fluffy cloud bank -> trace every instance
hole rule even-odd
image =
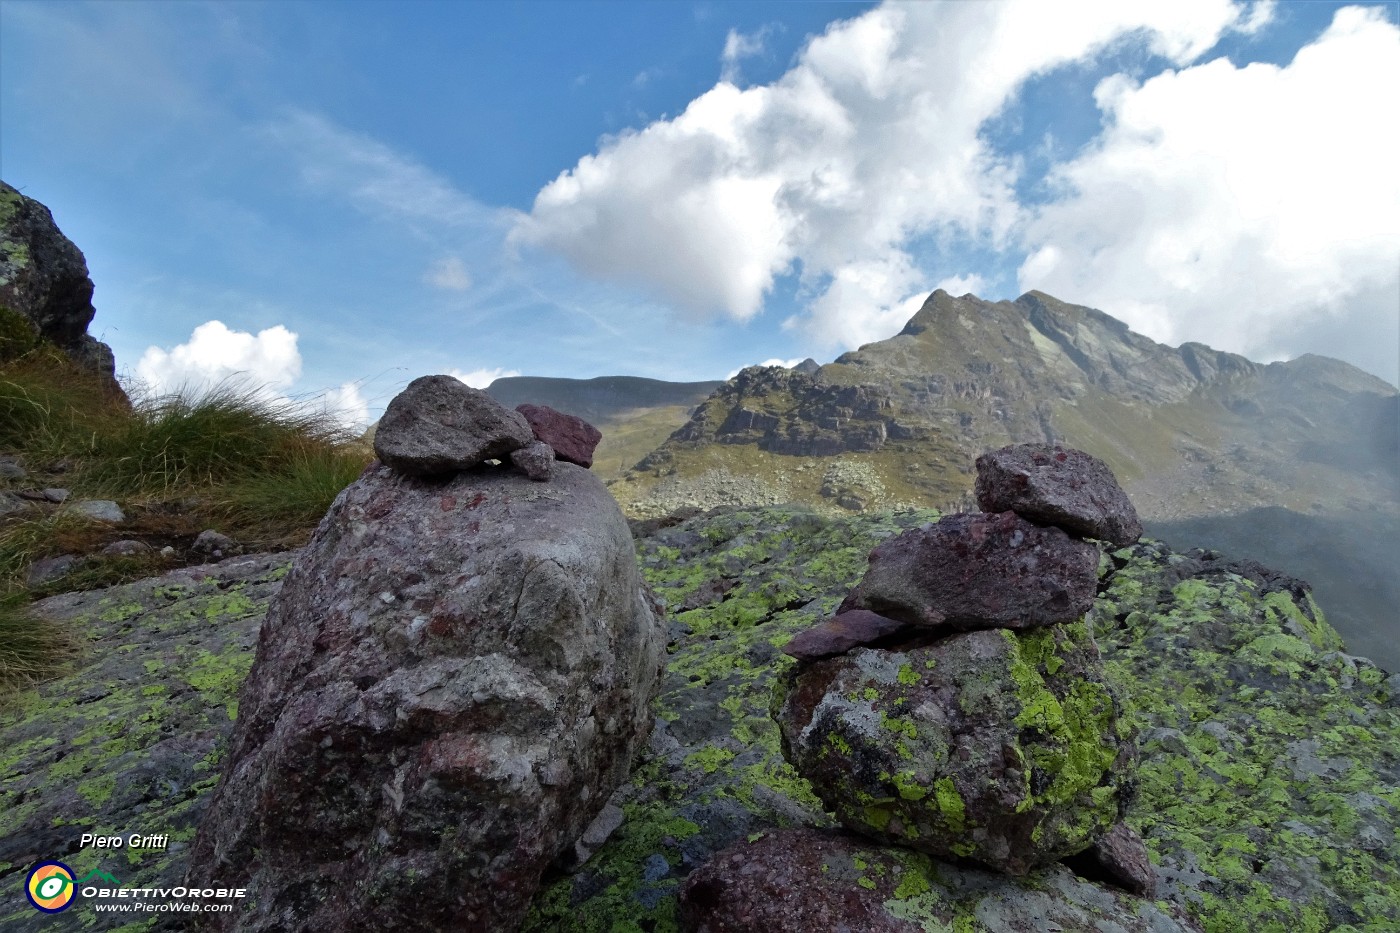
[[[1020,214],[1014,194],[1015,166],[978,136],[984,122],[999,113],[1028,78],[1090,54],[1130,32],[1140,33],[1156,52],[1184,64],[1212,46],[1226,29],[1246,23],[1247,8],[1222,0],[1169,3],[981,3],[888,5],[834,25],[804,48],[793,68],[773,84],[742,90],[725,81],[695,100],[679,116],[612,139],[540,191],[530,214],[519,219],[513,238],[559,251],[588,275],[647,286],[675,305],[704,313],[723,312],[743,321],[758,312],[778,277],[796,270],[816,296],[802,325],[830,342],[848,344],[886,335],[899,325],[908,303],[928,282],[907,246],[915,236],[961,236],[997,247],[1008,245]]]
[[[1344,320],[1357,339],[1352,356],[1374,348],[1371,370],[1394,378],[1400,291],[1400,176],[1392,167],[1400,136],[1393,110],[1400,85],[1400,33],[1377,8],[1348,7],[1338,11],[1330,28],[1285,67],[1256,63],[1239,69],[1224,58],[1178,72],[1166,72],[1139,84],[1121,76],[1105,79],[1094,98],[1107,117],[1107,129],[1095,145],[1051,175],[1066,196],[1042,209],[1026,231],[1030,253],[1020,270],[1021,284],[1108,310],[1145,334],[1173,344],[1192,338],[1264,358],[1292,355],[1294,333],[1322,322]]]
[[[806,45],[789,71],[772,84],[741,89],[725,79],[675,116],[611,138],[543,188],[511,233],[513,241],[553,250],[589,276],[648,289],[676,308],[746,320],[760,312],[779,278],[796,273],[809,305],[789,323],[825,344],[850,346],[894,333],[938,280],[981,286],[979,270],[949,267],[935,259],[957,243],[1022,261],[1021,284],[1101,307],[1162,338],[1206,340],[1229,348],[1265,352],[1260,334],[1280,335],[1369,288],[1395,271],[1395,174],[1381,167],[1397,147],[1393,118],[1397,30],[1374,10],[1343,8],[1332,27],[1285,68],[1257,64],[1238,69],[1224,59],[1194,64],[1224,36],[1267,29],[1274,5],[1191,0],[1184,2],[1046,4],[1033,2],[886,5],[834,25]],[[1015,188],[1025,169],[1018,155],[997,150],[983,132],[1029,81],[1130,41],[1177,66],[1141,83],[1120,75],[1101,82],[1095,96],[1107,129],[1082,153],[1049,174],[1058,200],[1035,209],[1019,202]],[[723,50],[724,77],[731,78],[749,40],[735,34]]]
[[[369,406],[356,384],[350,383],[307,397],[292,399],[285,394],[301,376],[302,364],[297,335],[280,324],[254,334],[232,330],[216,319],[196,327],[187,342],[168,350],[153,346],[146,349],[136,367],[136,376],[143,390],[158,395],[181,393],[194,398],[220,387],[252,392],[272,403],[325,412],[349,430],[362,431],[369,421]]]

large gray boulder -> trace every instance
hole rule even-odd
[[[1034,522],[1058,526],[1073,534],[1106,540],[1121,548],[1137,541],[1143,530],[1135,508],[1105,462],[1077,449],[1041,444],[1018,444],[985,453],[976,460],[977,478],[974,486],[979,507],[988,512],[1012,511]]]
[[[935,523],[890,538],[871,551],[867,573],[840,609],[864,609],[915,625],[942,629],[1024,628],[1080,619],[1092,605],[1097,581],[1098,551],[1093,545],[1070,537],[1058,528],[1043,528],[1009,512],[946,515]]]
[[[518,927],[545,868],[579,839],[627,773],[635,751],[646,742],[665,650],[663,624],[639,580],[629,528],[603,484],[584,468],[560,462],[547,488],[508,468],[473,470],[446,480],[417,480],[376,464],[342,493],[293,567],[261,630],[255,664],[239,695],[239,717],[221,779],[193,848],[189,881],[250,889],[243,912],[208,917],[220,930],[510,930]]]
[[[505,407],[483,391],[471,387],[450,375],[433,375],[416,378],[389,403],[377,426],[373,443],[377,457],[400,473],[417,476],[440,476],[467,469],[489,460],[502,458],[534,441],[534,436],[524,416]]]
[[[843,825],[877,841],[904,845],[946,860],[968,859],[1016,876],[1086,849],[1115,825],[1128,801],[1137,756],[1132,734],[1119,720],[1118,704],[1101,671],[1097,647],[1085,623],[1077,622],[1019,632],[991,630],[955,634],[922,647],[862,649],[788,670],[775,691],[773,711],[786,757]]]
[[[94,288],[81,250],[60,231],[47,207],[0,180],[0,308],[7,308],[30,322],[40,336],[58,346],[83,367],[105,376],[115,389],[114,359],[110,348],[86,333],[95,312],[92,302]]]

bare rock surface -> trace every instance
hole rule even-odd
[[[1142,897],[1151,898],[1155,896],[1156,880],[1147,847],[1142,838],[1127,825],[1120,822],[1077,858],[1076,866],[1085,874],[1104,877],[1112,883]]]
[[[848,835],[815,829],[780,829],[737,842],[692,873],[680,889],[678,919],[685,933],[808,933],[832,931],[855,933],[921,933],[936,930],[988,930],[1000,933],[1089,933],[1187,933],[1201,928],[1174,908],[1152,904],[1088,883],[1061,866],[1043,872],[1034,888],[1019,888],[990,873],[938,865],[914,852],[878,846]],[[977,917],[977,924],[958,923],[971,915]]]
[[[1011,512],[948,515],[926,527],[911,530],[883,542],[871,552],[867,574],[842,605],[842,609],[866,609],[911,624],[934,628],[1023,628],[1077,620],[1090,608],[1095,594],[1098,552],[1093,545],[1072,538],[1060,529],[1037,526]]]
[[[1083,622],[1019,632],[992,630],[962,633],[906,650],[864,648],[788,671],[775,694],[774,709],[786,757],[845,826],[877,840],[909,846],[947,860],[969,859],[1015,876],[1083,850],[1117,822],[1137,757],[1131,735],[1118,724],[1116,702],[1099,669],[1099,651]]]
[[[1134,507],[1105,462],[1085,452],[1057,445],[1017,444],[989,452],[977,458],[975,492],[979,506],[986,512],[1012,511],[1033,522],[1057,526],[1073,534],[1106,540],[1120,547],[1137,542],[1143,530]]]
[[[509,454],[512,464],[532,480],[539,482],[544,482],[550,479],[556,452],[547,444],[541,441],[535,441]]]
[[[528,422],[536,438],[551,447],[558,459],[588,468],[592,465],[594,452],[603,435],[599,430],[580,417],[560,412],[547,405],[520,404],[516,409]]]
[[[633,754],[646,740],[664,653],[665,633],[641,587],[628,527],[602,483],[580,467],[557,463],[552,483],[543,488],[511,469],[479,469],[444,480],[417,480],[376,464],[341,494],[289,574],[261,629],[255,664],[239,695],[239,717],[221,779],[193,848],[189,881],[245,885],[259,894],[241,913],[216,915],[213,927],[226,930],[510,930],[519,925],[547,864],[574,845],[628,771]]]
[[[502,458],[534,440],[529,425],[521,414],[507,409],[490,396],[447,374],[418,377],[389,403],[375,430],[374,449],[379,459],[399,472],[414,476],[439,476],[467,469],[490,459]]]

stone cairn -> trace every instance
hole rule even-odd
[[[341,493],[292,567],[261,628],[255,663],[239,694],[238,719],[190,857],[190,885],[248,888],[242,911],[205,917],[208,929],[248,931],[517,930],[546,869],[617,826],[604,806],[646,741],[666,653],[662,614],[639,580],[632,537],[614,499],[587,467],[601,435],[582,420],[536,405],[512,411],[448,375],[416,379],[388,405],[374,441],[380,460]]]
[[[1104,463],[1078,450],[1030,444],[1005,447],[978,458],[975,490],[981,513],[955,514],[885,541],[871,552],[869,570],[831,619],[795,637],[784,650],[799,661],[779,682],[772,704],[785,755],[845,827],[882,843],[903,845],[949,861],[969,861],[1016,877],[1058,860],[1078,856],[1077,868],[1149,897],[1155,884],[1144,844],[1120,819],[1132,795],[1136,751],[1105,676],[1086,615],[1095,596],[1100,550],[1088,537],[1125,547],[1142,534],[1134,508]]]

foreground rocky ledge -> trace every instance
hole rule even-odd
[[[1306,594],[1244,565],[1183,555],[1147,541],[1103,561],[1099,595],[1090,616],[1109,677],[1130,701],[1128,714],[1140,735],[1139,795],[1127,821],[1147,841],[1158,883],[1157,901],[1133,909],[1191,918],[1206,930],[1388,930],[1400,909],[1400,679],[1347,654]],[[874,543],[935,517],[927,512],[828,520],[800,511],[764,508],[698,518],[654,533],[637,544],[642,572],[671,607],[671,653],[649,751],[616,797],[625,821],[578,871],[558,875],[535,901],[527,931],[675,930],[679,886],[716,852],[785,827],[830,828],[831,820],[779,754],[777,729],[767,714],[772,681],[786,639],[832,613],[862,572]],[[55,596],[40,609],[92,639],[79,670],[25,697],[0,715],[0,882],[14,893],[34,859],[60,857],[80,873],[103,867],[129,886],[174,881],[184,873],[185,850],[217,772],[233,698],[251,660],[258,623],[290,557],[241,558],[97,593]],[[889,889],[872,866],[850,880],[928,929],[1005,930],[999,919],[1042,908],[1088,917],[1065,931],[1134,928],[1112,905],[1122,899],[1060,868],[1016,880],[937,863],[925,889],[916,874]],[[80,832],[170,832],[168,852],[73,852]],[[0,928],[46,930],[53,925],[17,898],[0,905]],[[94,929],[122,926],[121,918],[73,908]]]

